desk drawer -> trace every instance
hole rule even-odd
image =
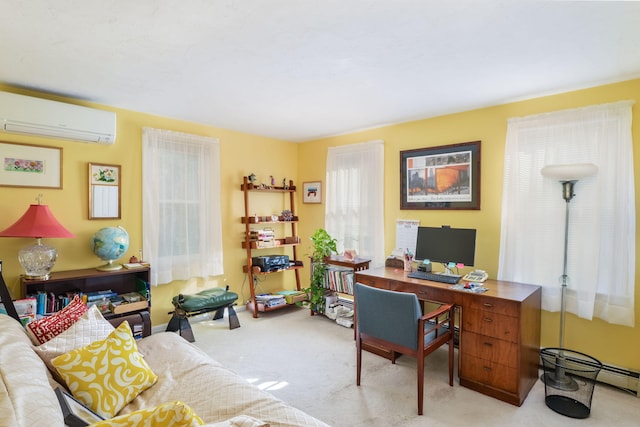
[[[473,357],[495,362],[517,369],[519,365],[518,360],[518,345],[512,342],[501,340],[488,336],[462,330],[462,348],[465,354]]]
[[[375,278],[359,276],[357,279],[357,282],[362,283],[362,284],[374,287],[378,287],[376,285],[376,280]]]
[[[494,313],[489,311],[477,310],[466,307],[463,307],[462,316],[462,331],[471,332],[517,343],[519,339],[518,330],[519,332],[519,322],[517,317],[512,317]]]
[[[474,294],[472,295],[464,295],[464,307],[479,310],[490,311],[494,313],[517,317],[519,316],[519,303],[502,299]]]
[[[395,291],[403,292],[408,293],[417,293],[417,290],[418,286],[412,283],[401,282],[397,281],[389,281],[389,287],[388,289]]]
[[[517,393],[518,383],[518,373],[516,369],[504,365],[478,358],[464,354],[461,361],[462,370],[460,374],[461,378],[463,378],[513,393]]]
[[[423,301],[429,301],[441,303],[450,303],[460,305],[461,302],[460,293],[450,291],[452,290],[439,288],[435,286],[429,286],[412,283],[393,281],[389,281],[389,289],[397,291],[416,294],[418,298]]]

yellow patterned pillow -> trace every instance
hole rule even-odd
[[[119,325],[106,339],[94,342],[84,347],[76,349],[55,358],[51,362],[65,382],[73,396],[95,412],[105,418],[111,418],[139,394],[157,381],[157,377],[151,370],[138,350],[129,325],[126,321]]]
[[[89,427],[194,427],[203,425],[202,419],[195,414],[191,407],[180,401],[175,401],[162,404],[152,408],[144,409],[93,424]]]

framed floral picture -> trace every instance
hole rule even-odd
[[[62,189],[62,148],[36,145],[0,142],[0,186],[15,187],[29,187]]]
[[[117,219],[121,218],[121,167],[116,165],[89,163],[89,219]]]

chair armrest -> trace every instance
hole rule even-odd
[[[453,311],[454,305],[452,304],[445,304],[432,311],[427,313],[422,316],[421,316],[420,320],[424,321],[429,320],[440,317],[442,315],[450,311],[449,315],[451,315],[452,309]]]
[[[432,311],[425,314],[419,318],[420,331],[421,329],[425,336],[435,331],[436,336],[440,335],[441,330],[446,331],[443,333],[452,333],[454,317],[453,311],[455,307],[453,304],[445,304]],[[446,318],[441,320],[440,317],[446,315]]]

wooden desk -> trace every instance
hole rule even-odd
[[[481,294],[451,289],[452,285],[411,278],[401,269],[384,267],[369,270],[355,272],[356,282],[383,289],[415,293],[420,300],[455,304],[460,307],[460,338],[458,354],[459,380],[461,385],[517,406],[521,405],[538,378],[539,356],[541,290],[539,286],[502,281],[488,280],[482,285],[489,290]]]

